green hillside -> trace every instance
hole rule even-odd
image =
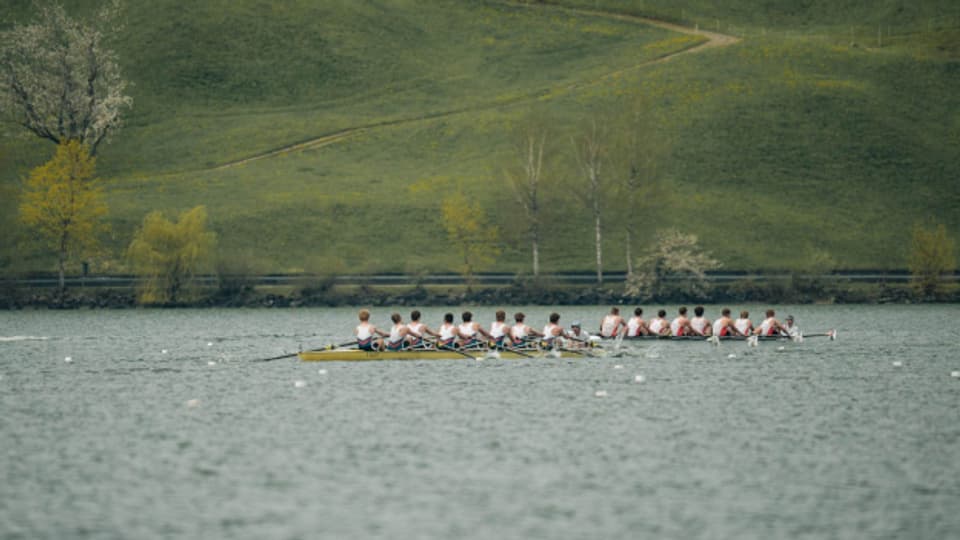
[[[114,45],[133,87],[134,106],[123,129],[101,152],[98,171],[107,181],[113,233],[98,271],[125,271],[122,252],[143,216],[156,208],[172,213],[199,204],[207,204],[226,261],[256,272],[439,271],[457,268],[457,257],[445,237],[438,211],[441,196],[459,188],[477,198],[502,229],[503,251],[494,270],[526,271],[529,254],[503,170],[515,163],[512,134],[534,114],[552,126],[553,176],[566,183],[552,187],[542,264],[545,271],[590,270],[593,259],[589,216],[577,199],[571,135],[588,118],[601,118],[612,126],[640,99],[659,120],[651,129],[671,146],[659,165],[667,188],[651,205],[635,254],[658,227],[675,226],[699,234],[714,256],[731,269],[807,268],[815,259],[838,268],[903,268],[912,224],[925,219],[946,223],[955,238],[960,230],[960,155],[960,10],[950,2],[895,3],[742,1],[721,8],[707,2],[564,0],[566,6],[590,8],[591,13],[553,6],[434,0],[263,3],[250,0],[192,3],[130,1]],[[53,148],[6,125],[0,144],[0,261],[7,273],[52,268],[51,259],[33,248],[13,218],[20,178],[51,155]],[[741,42],[649,63],[704,42],[699,38],[594,11],[647,15],[738,35]],[[608,270],[623,270],[623,237],[612,214],[605,247]],[[228,164],[354,128],[366,128],[329,144],[311,146],[224,168]],[[17,2],[8,19],[26,20],[30,2]],[[80,13],[89,3],[75,2]]]

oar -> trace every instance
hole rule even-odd
[[[294,357],[300,353],[289,353],[283,355],[267,358],[255,360],[253,361],[257,362],[265,362]]]

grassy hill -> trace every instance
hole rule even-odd
[[[593,258],[589,217],[577,198],[570,135],[588,118],[615,119],[641,98],[660,121],[651,129],[671,146],[659,165],[668,189],[654,200],[635,253],[659,226],[675,226],[699,234],[714,256],[731,269],[807,268],[812,264],[849,268],[904,268],[911,226],[923,218],[945,223],[955,238],[960,230],[960,151],[960,10],[952,2],[880,3],[831,2],[741,1],[722,7],[699,1],[563,0],[565,6],[653,16],[742,36],[742,42],[650,64],[657,58],[696,46],[700,39],[620,18],[551,6],[445,0],[263,4],[251,0],[191,3],[130,1],[115,46],[133,86],[134,107],[125,127],[101,153],[98,172],[107,180],[113,235],[99,270],[124,271],[122,251],[145,213],[158,208],[172,213],[204,203],[220,236],[223,259],[257,272],[432,271],[456,268],[458,262],[440,223],[438,208],[442,195],[458,188],[477,198],[501,227],[505,248],[494,270],[519,271],[528,268],[527,245],[502,171],[514,163],[513,132],[533,114],[550,122],[555,157],[551,175],[568,183],[552,187],[547,239],[542,252],[544,271],[590,270]],[[49,157],[53,148],[6,125],[0,144],[0,262],[9,272],[50,268],[49,259],[29,244],[13,218],[18,179]],[[317,145],[230,167],[220,166],[354,128],[364,128],[329,145]],[[618,216],[610,216],[606,258],[608,270],[624,269]],[[29,2],[17,2],[9,13],[15,21],[29,16]]]

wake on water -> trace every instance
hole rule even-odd
[[[0,336],[0,342],[30,341],[42,341],[50,339],[49,337],[43,336]]]

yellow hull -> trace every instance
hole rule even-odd
[[[459,360],[495,357],[506,359],[517,359],[550,355],[565,358],[576,358],[586,356],[586,352],[571,351],[567,350],[548,353],[534,350],[526,350],[517,352],[505,350],[499,351],[474,350],[468,351],[436,350],[373,351],[366,351],[354,349],[305,350],[297,354],[302,361],[369,361],[392,360]],[[597,351],[590,351],[591,356]]]

